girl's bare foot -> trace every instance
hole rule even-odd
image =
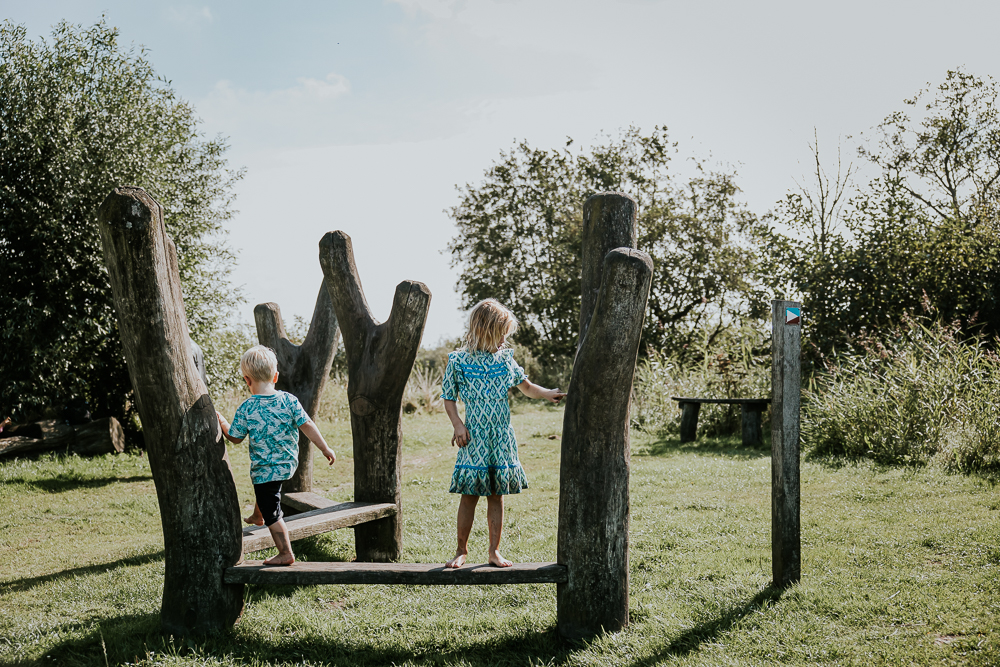
[[[504,568],[513,566],[513,562],[507,559],[500,555],[498,551],[492,551],[489,556],[489,564],[494,566]]]
[[[243,519],[246,524],[260,526],[264,525],[264,519],[258,507],[255,505],[253,514],[250,516]]]
[[[454,558],[448,561],[445,565],[446,568],[453,569],[457,569],[461,567],[465,564],[467,558],[467,554],[463,553],[457,552]]]
[[[268,566],[287,566],[293,564],[295,561],[295,557],[293,553],[283,554],[280,553],[275,556],[263,561],[263,565]]]

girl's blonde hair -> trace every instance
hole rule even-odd
[[[506,345],[506,338],[513,335],[517,331],[518,321],[512,312],[492,297],[481,301],[474,306],[470,313],[469,328],[465,338],[465,349],[470,352],[483,351],[494,353]]]

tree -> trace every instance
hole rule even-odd
[[[996,83],[954,69],[936,89],[927,88],[904,102],[912,111],[891,113],[875,130],[873,140],[859,151],[881,174],[852,195],[843,217],[843,231],[830,232],[821,246],[807,233],[803,239],[777,233],[771,238],[788,287],[802,298],[810,319],[810,337],[820,351],[827,352],[855,337],[864,328],[871,330],[895,326],[904,314],[932,306],[940,317],[982,327],[990,336],[1000,333],[1000,127]],[[794,229],[816,229],[818,211],[798,195],[790,195],[774,216]]]
[[[17,417],[32,416],[70,397],[88,398],[93,414],[125,417],[130,389],[96,223],[97,208],[115,185],[141,185],[165,206],[167,228],[177,247],[183,292],[192,338],[204,347],[212,376],[219,379],[220,348],[230,343],[224,324],[239,294],[228,285],[228,264],[235,258],[225,244],[224,224],[233,215],[231,188],[242,172],[227,169],[224,138],[204,139],[192,106],[177,97],[167,81],[157,76],[143,49],[121,49],[118,31],[102,21],[87,29],[62,22],[54,27],[51,42],[27,40],[25,28],[5,21],[0,28],[0,279],[4,283],[0,295],[0,409]]]
[[[495,297],[510,307],[523,323],[517,340],[543,361],[572,354],[576,349],[580,302],[582,205],[587,197],[597,192],[616,190],[632,195],[639,202],[638,247],[652,256],[654,275],[641,346],[680,350],[707,329],[714,336],[734,318],[745,314],[755,298],[756,259],[748,241],[757,219],[739,204],[735,174],[709,171],[698,161],[693,162],[694,176],[683,180],[668,170],[678,152],[665,127],[656,127],[648,136],[632,126],[615,138],[607,137],[605,143],[573,153],[571,138],[562,149],[535,149],[522,141],[486,170],[483,184],[460,187],[460,202],[448,211],[459,229],[449,246],[453,266],[461,268],[459,288],[467,308],[485,297]]]

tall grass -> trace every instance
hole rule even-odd
[[[679,434],[680,416],[679,404],[670,397],[727,398],[770,398],[770,357],[769,342],[764,326],[747,324],[712,338],[707,333],[699,345],[680,354],[669,354],[651,350],[646,359],[639,362],[634,385],[632,416],[633,426],[651,433],[674,435]],[[732,433],[740,429],[740,407],[705,403],[699,412],[698,434],[712,436]]]
[[[963,472],[1000,472],[1000,358],[979,339],[964,341],[957,339],[958,324],[947,325],[921,318],[906,317],[897,329],[882,338],[863,337],[854,349],[831,360],[804,391],[802,437],[805,450],[815,456],[841,456],[870,459],[883,464],[926,464],[933,460]]]

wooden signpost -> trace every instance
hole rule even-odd
[[[800,580],[801,573],[800,524],[800,482],[799,469],[801,382],[801,304],[797,302],[776,300],[772,304],[772,522],[772,566],[774,587],[784,587]]]

